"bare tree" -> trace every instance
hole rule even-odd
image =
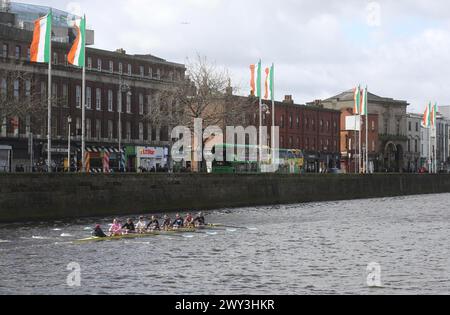
[[[251,105],[247,100],[240,97],[233,97],[232,93],[233,89],[229,75],[227,70],[219,68],[214,64],[209,62],[207,58],[198,55],[194,62],[188,62],[187,67],[187,76],[185,80],[175,83],[173,88],[157,93],[154,98],[154,105],[147,114],[144,119],[154,125],[160,126],[164,125],[171,126],[181,125],[192,129],[194,123],[194,119],[201,118],[204,126],[211,126],[215,125],[224,127],[247,112]]]
[[[34,74],[17,70],[0,69],[0,114],[3,126],[10,118],[13,121],[20,120],[25,121],[28,127],[36,127],[45,126],[47,111],[47,99],[46,90],[42,91]]]

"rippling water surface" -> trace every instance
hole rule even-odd
[[[350,201],[212,211],[207,213],[207,221],[247,227],[255,229],[217,230],[217,235],[199,234],[154,237],[136,240],[126,240],[76,245],[69,242],[90,235],[85,229],[98,221],[106,226],[112,218],[83,219],[75,221],[19,225],[0,225],[0,294],[224,294],[450,294],[450,288],[450,210],[450,194]],[[381,265],[382,287],[374,289],[367,286],[367,265],[373,262]],[[75,262],[81,265],[81,287],[71,288],[66,285],[67,264]]]

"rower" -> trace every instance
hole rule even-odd
[[[152,231],[160,231],[160,226],[159,222],[156,218],[155,216],[152,216],[150,221],[146,228],[147,230]]]
[[[122,235],[122,228],[118,219],[114,219],[112,224],[109,230],[110,234],[110,236],[118,236]]]
[[[131,233],[135,233],[136,231],[135,226],[131,218],[127,219],[127,223],[126,223],[121,227],[123,231],[124,229],[125,234]]]
[[[174,229],[183,228],[184,222],[183,218],[179,215],[181,214],[176,214],[176,217],[173,223],[172,222],[172,226]]]
[[[202,212],[199,212],[193,221],[193,223],[197,226],[205,226],[206,224],[205,218]]]
[[[192,227],[194,224],[193,220],[194,220],[191,214],[192,213],[188,213],[184,221],[184,226],[187,227]]]
[[[146,221],[145,221],[143,216],[142,215],[139,219],[139,220],[135,227],[137,232],[137,233],[141,234],[144,233],[147,226]]]
[[[163,229],[166,231],[170,229],[171,227],[171,220],[169,216],[165,215],[164,216]]]
[[[101,227],[98,223],[95,227],[95,228],[92,233],[92,236],[96,237],[103,238],[107,237],[101,228]]]

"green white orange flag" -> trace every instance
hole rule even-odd
[[[257,97],[261,97],[261,85],[262,81],[261,76],[262,78],[261,69],[261,60],[256,64],[254,64],[250,66],[251,74],[251,79],[250,83],[251,87],[251,94]]]
[[[361,104],[360,109],[360,115],[365,116],[368,114],[368,91],[367,87],[363,90],[361,90],[361,101],[360,99]]]
[[[75,21],[75,28],[77,32],[77,35],[72,47],[68,55],[68,62],[73,65],[80,67],[85,67],[85,57],[86,35],[86,19],[82,18]]]
[[[353,110],[354,115],[359,115],[360,111],[361,101],[361,91],[360,86],[354,88],[354,112]]]
[[[49,63],[51,58],[50,54],[51,43],[52,21],[52,14],[51,12],[45,16],[40,18],[34,22],[34,27],[33,38],[30,49],[30,61],[33,62]]]
[[[271,68],[266,68],[265,71],[266,75],[265,86],[265,92],[264,99],[274,101],[274,65],[272,65]]]
[[[431,125],[431,103],[427,105],[424,113],[422,122],[421,124],[423,128],[429,128]]]
[[[436,126],[437,116],[437,102],[433,107],[430,102],[431,111],[430,122],[431,127],[435,127]]]

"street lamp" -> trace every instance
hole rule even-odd
[[[68,162],[68,173],[72,172],[71,171],[71,127],[72,119],[70,115],[67,117],[68,127]]]
[[[121,145],[122,139],[122,124],[121,120],[122,106],[122,93],[127,93],[127,97],[132,95],[130,87],[126,84],[124,84],[123,79],[124,78],[120,77],[119,88],[119,97],[118,102],[119,104],[118,109],[119,115],[118,132],[119,130],[118,141],[120,158],[119,159],[119,172],[122,171],[122,164],[121,166],[122,160],[122,143]]]

